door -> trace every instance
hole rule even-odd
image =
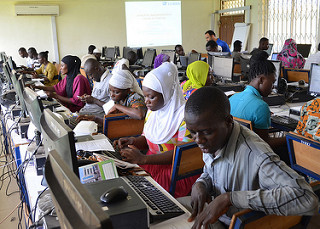
[[[244,23],[245,18],[244,15],[233,15],[229,16],[221,16],[220,18],[219,37],[220,39],[224,41],[231,47],[231,45],[234,29],[234,24],[237,23]]]

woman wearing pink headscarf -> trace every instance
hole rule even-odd
[[[301,69],[304,67],[305,61],[305,60],[301,54],[297,51],[297,47],[296,43],[294,39],[291,38],[286,40],[282,50],[281,51],[278,55],[276,60],[280,60],[282,64],[282,66],[289,68],[294,68]]]

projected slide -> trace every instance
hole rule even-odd
[[[181,1],[147,1],[143,2],[125,2],[126,18],[127,46],[132,47],[160,46],[181,44]]]

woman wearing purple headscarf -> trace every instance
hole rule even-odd
[[[157,55],[154,61],[154,68],[155,68],[159,67],[162,63],[166,62],[170,62],[170,57],[168,55],[164,54],[161,54]]]
[[[58,100],[65,106],[70,109],[71,112],[76,112],[80,110],[85,104],[85,103],[81,101],[78,97],[82,96],[82,95],[86,94],[90,95],[91,93],[89,82],[84,76],[80,74],[80,69],[81,61],[78,57],[69,55],[64,57],[61,61],[61,74],[66,74],[67,76],[57,84],[54,86],[33,86],[36,88],[44,90],[49,97],[54,98]]]

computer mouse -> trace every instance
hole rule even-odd
[[[300,85],[304,85],[305,83],[305,81],[303,80],[299,80],[298,83]]]
[[[128,192],[125,190],[123,186],[118,186],[120,187],[115,187],[106,191],[106,192],[101,195],[100,200],[103,202],[108,203],[112,203],[120,201],[126,199],[127,195],[128,197]]]

